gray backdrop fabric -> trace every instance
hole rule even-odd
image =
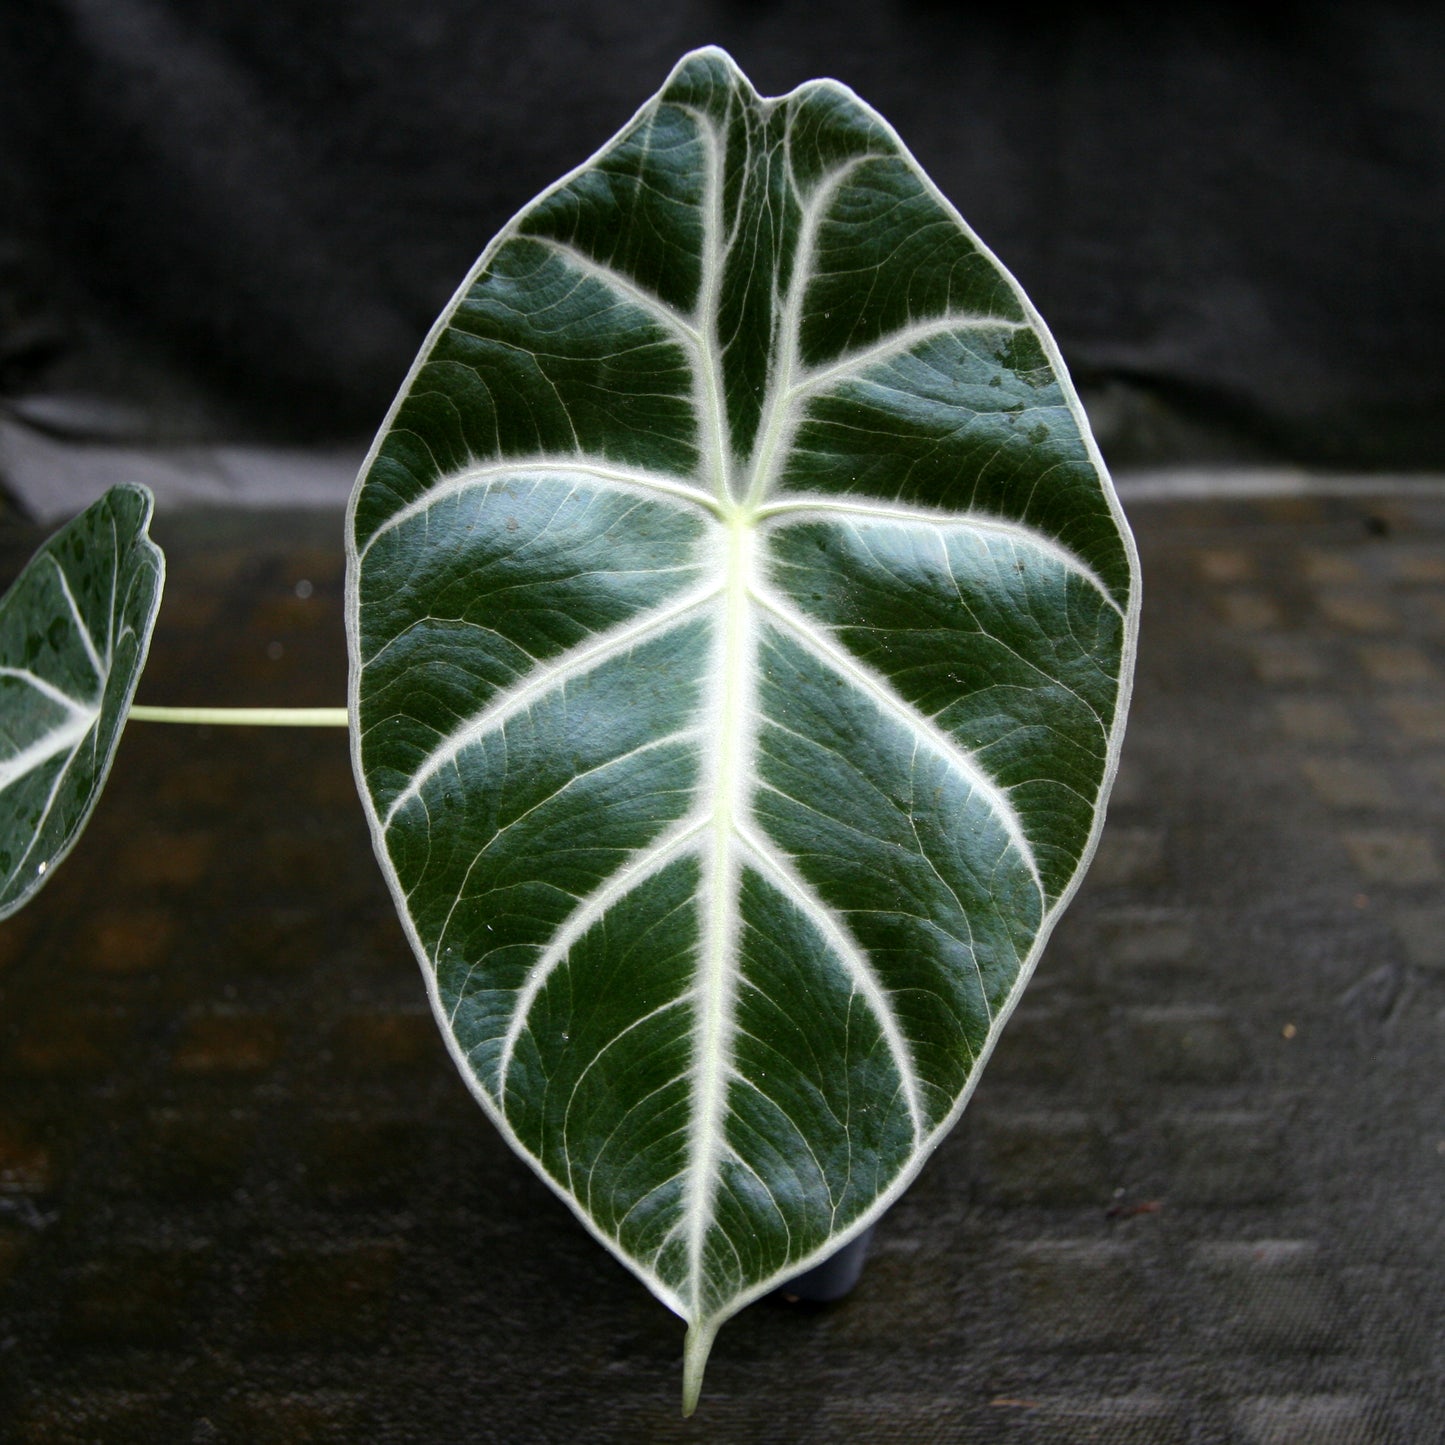
[[[899,0],[812,5],[715,0],[657,3],[471,4],[458,0],[351,0],[346,5],[249,0],[8,0],[0,19],[0,416],[50,440],[281,445],[361,444],[377,425],[430,322],[488,239],[533,194],[598,148],[657,86],[683,51],[709,41],[727,46],[763,93],[779,93],[821,73],[842,79],[887,115],[947,194],[1028,289],[1056,333],[1114,463],[1277,459],[1324,467],[1438,468],[1445,272],[1444,8],[1430,5],[1324,4],[1260,12],[1242,7],[1079,7],[1068,13]]]

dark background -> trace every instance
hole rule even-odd
[[[586,1235],[483,1120],[444,1051],[370,848],[340,731],[130,728],[92,828],[35,904],[0,928],[0,1440],[21,1444],[610,1445],[610,1441],[1030,1445],[1410,1445],[1440,1439],[1445,1412],[1445,1114],[1439,1065],[1445,1023],[1445,496],[1434,482],[1348,478],[1328,495],[1163,502],[1126,494],[1149,596],[1128,742],[1102,848],[962,1122],[879,1228],[859,1292],[830,1312],[762,1301],[721,1333],[698,1418],[677,1421],[681,1326]],[[1225,462],[1440,471],[1445,6],[1317,4],[1266,22],[1242,9],[977,10],[940,4],[582,3],[548,10],[447,0],[0,0],[0,442],[30,427],[43,486],[56,491],[59,454],[149,451],[205,452],[211,443],[358,447],[376,426],[428,325],[486,240],[527,199],[605,142],[693,44],[722,42],[767,94],[831,72],[880,108],[1049,317],[1115,464],[1190,463],[1214,486]],[[335,704],[345,691],[337,515],[172,508],[156,522],[171,576],[141,699],[165,704]],[[0,575],[11,577],[42,532],[0,509]]]
[[[777,94],[821,73],[843,79],[890,118],[926,168],[1041,306],[1074,370],[1112,463],[1292,462],[1328,468],[1439,468],[1444,313],[1445,7],[1423,4],[1076,8],[1070,12],[901,0],[816,6],[743,0],[535,5],[426,0],[294,4],[273,0],[9,0],[0,10],[0,408],[48,434],[121,441],[348,442],[373,432],[429,324],[485,242],[529,197],[598,148],[655,89],[684,50],[711,41],[727,46],[763,93]]]

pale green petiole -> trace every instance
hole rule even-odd
[[[133,705],[127,716],[134,721],[212,725],[318,727],[348,727],[348,713],[346,707],[301,707],[279,708],[253,707],[170,707]]]

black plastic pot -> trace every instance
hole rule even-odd
[[[852,1292],[860,1279],[874,1231],[870,1226],[824,1261],[780,1286],[777,1293],[787,1300],[814,1303],[831,1303],[842,1299]]]

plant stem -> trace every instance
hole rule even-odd
[[[348,727],[348,713],[345,707],[277,708],[255,707],[167,707],[132,705],[128,715],[131,720],[150,722],[226,725],[311,727]]]

